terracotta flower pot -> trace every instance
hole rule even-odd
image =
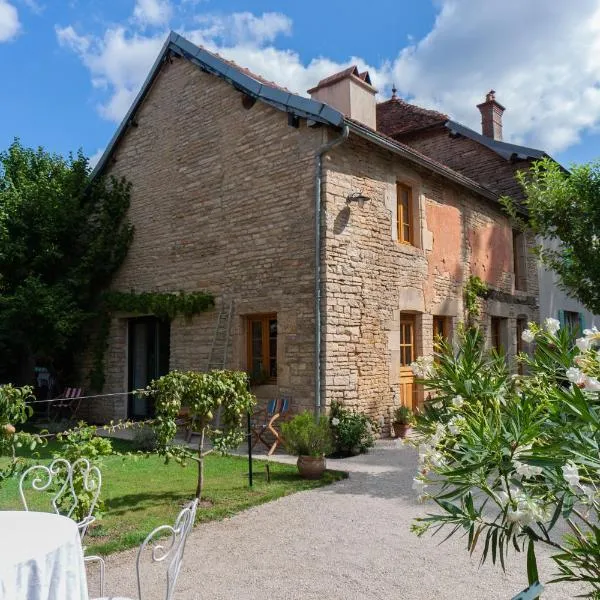
[[[407,434],[411,429],[411,425],[407,423],[392,422],[393,428],[395,436],[399,438],[405,438]]]
[[[304,479],[320,479],[325,471],[326,465],[326,461],[324,457],[299,456],[297,460],[297,465],[299,473]]]

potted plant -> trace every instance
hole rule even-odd
[[[329,420],[326,416],[316,417],[309,411],[305,411],[281,426],[284,445],[288,452],[298,457],[297,464],[298,470],[301,476],[306,479],[320,479],[326,467],[325,455],[331,452],[333,447],[331,430]]]
[[[414,419],[414,417],[411,409],[404,405],[400,405],[394,412],[394,420],[392,424],[395,436],[401,438],[405,438],[407,433],[410,429]]]

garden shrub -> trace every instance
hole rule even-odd
[[[347,408],[336,402],[332,402],[330,412],[329,419],[333,433],[334,447],[332,456],[337,457],[347,457],[367,452],[369,448],[373,447],[375,440],[375,434],[378,428],[374,421],[365,414],[355,410]]]
[[[536,548],[540,543],[553,550],[557,571],[555,581],[577,582],[587,587],[589,597],[599,598],[600,590],[600,365],[600,331],[587,329],[574,345],[570,330],[554,319],[546,319],[543,328],[531,323],[521,336],[532,351],[531,355],[521,354],[519,359],[526,367],[524,375],[511,375],[502,356],[485,350],[483,334],[475,328],[464,331],[455,353],[447,343],[421,376],[420,384],[435,392],[417,417],[419,469],[413,485],[422,501],[432,500],[438,509],[416,520],[413,529],[418,534],[447,528],[449,537],[457,533],[465,536],[467,550],[472,554],[479,550],[482,563],[488,558],[504,567],[507,554],[512,550],[521,553],[530,585],[538,580]],[[558,524],[568,531],[568,535],[559,534]]]
[[[325,416],[316,417],[309,411],[304,411],[296,416],[287,423],[283,423],[281,427],[285,448],[291,454],[297,456],[304,456],[321,457],[329,453],[333,449],[332,438],[332,432],[330,426],[329,419]]]

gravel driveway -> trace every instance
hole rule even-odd
[[[348,479],[324,488],[295,494],[246,511],[226,520],[199,525],[190,535],[174,600],[226,600],[315,599],[414,599],[456,600],[509,599],[527,586],[524,562],[509,556],[506,574],[489,563],[479,568],[477,558],[469,559],[464,539],[456,538],[439,545],[442,537],[417,538],[409,529],[412,518],[423,514],[428,507],[417,503],[411,486],[416,466],[416,452],[393,441],[382,441],[369,454],[349,459],[328,461],[330,467],[350,471]],[[107,593],[135,596],[135,550],[109,556],[107,563]],[[563,600],[574,597],[577,590],[552,584],[543,595],[543,600]],[[540,578],[549,580],[553,563],[546,557],[540,557]],[[94,582],[90,581],[90,591],[95,594]]]

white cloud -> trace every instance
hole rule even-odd
[[[40,15],[45,11],[45,6],[36,0],[20,0],[22,4],[23,4],[32,12],[36,15]]]
[[[432,31],[420,41],[402,50],[394,65],[393,78],[402,93],[414,99],[416,103],[440,109],[476,129],[480,130],[480,115],[474,105],[483,101],[485,93],[492,88],[497,91],[496,98],[508,108],[504,117],[505,139],[537,146],[552,151],[559,151],[577,142],[581,132],[600,122],[600,0],[579,0],[576,11],[567,3],[542,0],[505,0],[500,10],[497,4],[471,0],[440,0],[441,9]]]
[[[136,0],[133,15],[134,19],[144,25],[160,26],[168,23],[172,15],[173,10],[169,0]]]
[[[97,164],[102,156],[104,152],[104,148],[99,148],[94,154],[89,157],[89,165],[93,170]]]
[[[90,71],[93,85],[108,97],[98,108],[104,117],[116,121],[122,118],[153,63],[167,34],[169,10],[189,27],[180,32],[193,41],[295,92],[303,93],[320,79],[353,64],[370,71],[374,85],[387,97],[393,81],[404,96],[420,105],[439,109],[475,129],[480,130],[480,116],[476,107],[490,88],[496,89],[498,100],[505,105],[504,130],[506,140],[540,147],[554,153],[577,142],[581,132],[600,127],[600,0],[579,0],[577,10],[567,3],[538,0],[505,0],[500,11],[495,4],[472,0],[434,0],[440,10],[431,31],[420,40],[413,40],[394,57],[377,65],[370,65],[358,56],[341,62],[318,56],[306,64],[295,51],[275,46],[274,42],[281,36],[291,36],[292,20],[280,13],[253,14],[249,12],[227,14],[201,13],[203,3],[199,0],[180,0],[179,4],[155,0],[136,1],[134,18],[128,24],[109,27],[101,37],[80,36],[71,26],[56,29],[59,42],[75,51]],[[150,23],[165,26],[150,34],[143,28]]]
[[[164,42],[164,33],[153,37],[136,34],[128,35],[123,27],[107,30],[103,38],[95,38],[77,34],[71,25],[64,28],[57,27],[56,32],[59,43],[70,48],[78,54],[91,73],[94,87],[110,89],[111,93],[109,100],[99,106],[100,115],[110,120],[117,121],[121,120],[132,102]]]
[[[272,42],[280,35],[290,35],[292,30],[292,21],[286,15],[271,12],[256,16],[248,11],[226,15],[205,14],[197,16],[195,20],[199,25],[197,33],[205,39],[209,39],[220,46],[255,45],[261,46],[267,43]]]
[[[21,26],[16,7],[6,0],[0,0],[0,43],[8,41],[14,38],[20,30]]]

